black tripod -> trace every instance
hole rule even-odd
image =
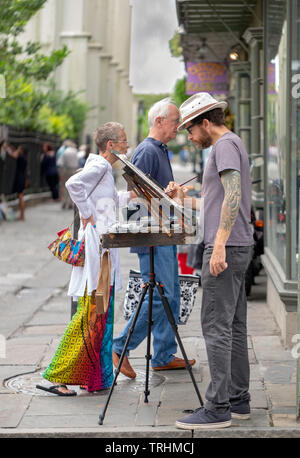
[[[117,369],[116,368],[114,379],[103,410],[99,417],[99,425],[102,425],[104,420],[105,414],[117,380],[129,343],[132,334],[142,306],[145,297],[148,290],[149,290],[148,324],[147,327],[147,341],[146,366],[145,395],[144,402],[148,404],[148,395],[150,394],[149,387],[149,367],[152,356],[150,353],[151,341],[151,328],[153,323],[152,318],[153,295],[154,289],[156,286],[161,297],[165,312],[174,332],[176,338],[185,361],[186,366],[191,378],[201,406],[203,406],[203,402],[190,365],[181,340],[179,335],[177,326],[174,317],[167,299],[164,294],[163,285],[160,283],[155,281],[154,260],[154,249],[152,245],[150,248],[150,265],[149,282],[143,285],[141,297],[135,313],[133,321],[128,333],[126,340],[119,362]]]

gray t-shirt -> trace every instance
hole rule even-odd
[[[241,191],[242,193],[238,215],[226,245],[229,246],[249,246],[253,244],[253,236],[250,222],[251,202],[251,183],[249,161],[247,153],[242,141],[237,135],[232,132],[227,132],[214,144],[207,161],[203,177],[202,196],[204,199],[204,242],[206,246],[213,246],[219,225],[222,204],[224,199],[224,189],[221,180],[220,173],[225,170],[232,169],[240,172],[241,180]]]

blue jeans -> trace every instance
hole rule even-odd
[[[165,295],[168,301],[177,324],[180,304],[180,286],[178,274],[178,269],[177,250],[176,246],[162,246],[154,248],[154,261],[156,281],[163,283]],[[177,349],[177,345],[174,333],[166,315],[160,296],[155,287],[153,297],[153,309],[152,318],[153,322],[152,329],[154,354],[151,361],[152,367],[162,366],[167,364],[174,359]],[[145,297],[133,332],[131,336],[126,355],[127,357],[130,351],[135,349],[147,336],[148,307],[149,297],[149,291]],[[113,351],[121,355],[134,316],[133,314],[120,335],[113,340]],[[149,281],[149,254],[138,254],[141,274],[144,282]]]

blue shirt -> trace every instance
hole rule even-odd
[[[146,174],[148,174],[164,188],[166,188],[170,181],[174,181],[174,179],[169,158],[169,152],[167,146],[162,142],[151,137],[147,137],[143,142],[138,145],[132,157],[132,163]],[[149,252],[149,247],[132,247],[130,251],[133,253],[138,253],[143,254]]]

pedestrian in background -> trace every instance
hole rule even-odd
[[[57,167],[56,162],[56,155],[50,142],[44,143],[42,148],[43,152],[40,159],[41,163],[41,170],[43,175],[44,175],[51,192],[53,200],[59,200],[59,192],[58,188],[59,182],[59,176]]]
[[[85,146],[84,150],[84,154],[79,156],[79,167],[82,168],[83,168],[91,151],[91,149],[90,145],[83,145]]]
[[[24,146],[20,145],[15,149],[12,145],[8,145],[7,149],[7,153],[16,160],[15,176],[13,185],[12,189],[12,193],[16,194],[18,195],[19,203],[20,215],[19,220],[25,220],[25,214],[24,191],[26,183],[27,173],[27,160],[26,155],[27,157],[28,152]]]
[[[59,159],[58,158],[57,164],[59,168],[60,175],[61,195],[61,199],[62,209],[73,209],[73,203],[65,186],[65,184],[71,176],[75,173],[79,166],[78,155],[76,144],[73,142],[69,142],[65,149],[62,152]]]

